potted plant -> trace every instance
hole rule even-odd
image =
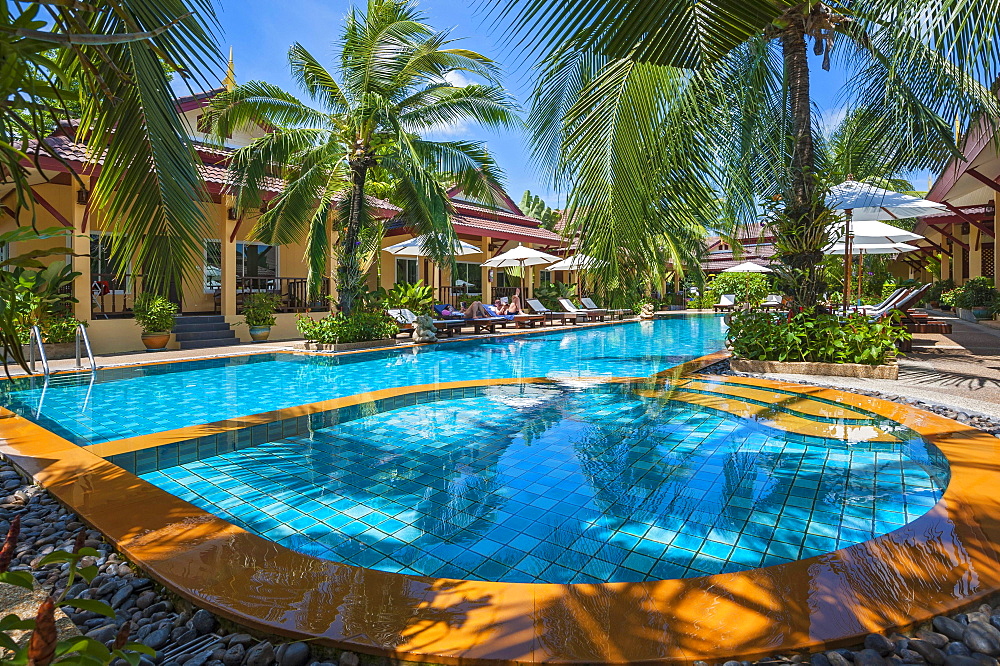
[[[142,341],[148,351],[156,351],[165,350],[170,338],[170,332],[174,327],[178,306],[161,296],[150,293],[142,293],[136,299],[133,307],[133,311],[136,322],[142,329]]]
[[[248,328],[253,342],[262,342],[268,339],[270,331],[276,320],[274,314],[279,304],[277,295],[266,293],[256,293],[250,295],[245,299],[243,309],[244,321]]]
[[[993,307],[1000,299],[1000,295],[995,288],[991,279],[986,277],[973,278],[954,290],[954,304],[957,309],[960,318],[972,321],[992,318]]]

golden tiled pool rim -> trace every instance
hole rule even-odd
[[[518,584],[424,578],[357,568],[299,554],[202,511],[93,454],[8,411],[0,409],[0,451],[115,544],[150,575],[180,595],[221,616],[260,631],[403,660],[456,664],[637,662],[675,664],[761,656],[854,644],[869,632],[908,627],[1000,592],[1000,440],[977,429],[909,406],[830,389],[758,379],[693,374],[727,356],[721,351],[643,380],[620,378],[612,381],[668,383],[682,379],[801,394],[872,412],[911,428],[942,450],[951,467],[951,481],[942,498],[929,512],[895,532],[836,552],[773,567],[690,579],[589,585]],[[392,389],[341,399],[353,402],[440,388],[549,381],[539,378],[447,383]],[[299,407],[254,417],[278,420]]]

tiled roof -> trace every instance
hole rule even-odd
[[[490,232],[531,237],[531,242],[542,242],[550,244],[560,244],[564,241],[563,237],[556,233],[536,226],[531,226],[481,218],[460,214],[453,217],[454,224]],[[523,219],[535,221],[530,218]],[[460,210],[460,206],[455,207]]]
[[[454,200],[453,198],[452,202],[457,212],[471,216],[477,219],[492,218],[530,227],[539,227],[540,221],[536,219],[500,209],[492,208],[475,204],[462,200]]]
[[[756,263],[766,267],[771,264],[771,258],[777,253],[773,244],[744,245],[743,251],[739,259],[734,259],[732,251],[718,251],[707,256],[701,265],[703,270],[707,272],[717,272],[747,262]]]

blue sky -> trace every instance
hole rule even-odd
[[[332,43],[339,33],[343,18],[350,4],[341,0],[287,0],[281,4],[262,0],[221,0],[219,16],[224,32],[220,39],[226,51],[233,46],[238,82],[262,79],[298,93],[289,77],[286,58],[288,47],[295,41],[300,42],[323,62],[332,62]],[[419,6],[428,16],[430,24],[439,29],[451,29],[453,36],[463,38],[461,45],[500,61],[507,71],[506,88],[526,106],[530,89],[530,76],[521,63],[514,62],[506,36],[494,27],[489,16],[476,12],[476,0],[419,0]],[[545,197],[550,205],[558,206],[557,196],[545,187],[544,180],[532,166],[526,140],[519,131],[494,131],[472,126],[454,127],[436,138],[456,138],[484,140],[506,175],[508,193],[517,202],[526,188]],[[813,79],[814,100],[829,121],[834,121],[842,112],[838,92],[844,82],[844,74],[838,71],[824,72],[818,69],[819,58],[814,58]],[[925,174],[922,181],[914,179],[918,190],[927,186]]]

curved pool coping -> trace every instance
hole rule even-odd
[[[696,660],[753,659],[760,656],[857,644],[870,632],[908,628],[998,592],[1000,582],[1000,440],[975,428],[908,406],[831,389],[750,378],[715,377],[726,382],[791,391],[864,409],[907,426],[939,448],[951,465],[951,481],[941,500],[921,517],[889,534],[831,553],[771,567],[703,577],[638,583],[576,584],[519,584],[430,578],[365,569],[300,554],[228,523],[158,488],[29,421],[0,408],[0,451],[113,543],[153,578],[197,605],[254,630],[407,661],[456,664],[569,663],[613,663],[688,664]],[[539,378],[446,383],[384,390],[343,399],[348,404],[434,389],[551,381]],[[727,356],[722,351],[653,376],[661,382],[697,371]],[[650,381],[630,377],[612,381]]]

